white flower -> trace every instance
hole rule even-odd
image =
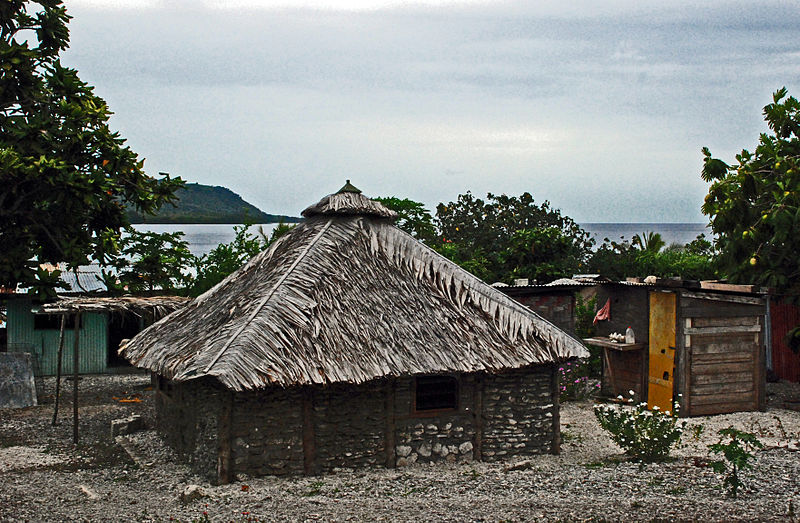
[[[629,390],[628,392],[631,396],[635,395],[635,392],[633,390]]]
[[[660,409],[657,405],[653,407],[653,410],[656,411],[660,410]]]

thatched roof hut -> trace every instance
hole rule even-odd
[[[426,461],[484,460],[559,451],[558,361],[587,355],[581,342],[446,259],[393,225],[394,212],[348,185],[303,211],[304,221],[211,290],[130,340],[120,351],[131,362],[158,374],[156,404],[160,433],[198,470],[229,482],[238,471],[250,474],[310,474],[342,467],[385,465],[391,467]]]
[[[132,362],[177,382],[211,375],[232,390],[255,390],[275,383],[284,386],[308,384],[360,383],[382,377],[447,372],[497,371],[585,356],[583,344],[394,226],[395,212],[345,186],[344,190],[328,196],[303,211],[304,221],[235,273],[185,307],[142,332],[120,350]]]

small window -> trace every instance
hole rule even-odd
[[[427,377],[418,377],[415,381],[415,411],[445,410],[446,409],[453,410],[458,408],[458,383],[456,378],[447,376],[431,376]]]

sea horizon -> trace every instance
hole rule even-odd
[[[704,222],[578,222],[579,226],[588,232],[595,241],[597,246],[601,245],[606,237],[613,241],[630,240],[636,234],[653,232],[660,234],[666,245],[677,243],[682,245],[691,242],[700,234],[705,234],[707,239],[711,239],[712,231]],[[163,233],[182,232],[192,254],[199,256],[206,254],[220,244],[230,242],[235,238],[234,227],[242,224],[160,224],[146,223],[133,225],[136,230]],[[259,229],[268,238],[278,223],[251,225],[249,231],[254,234],[259,234]]]

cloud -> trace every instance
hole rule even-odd
[[[786,84],[795,95],[800,87],[798,28],[800,15],[781,2],[746,3],[731,1],[705,6],[694,3],[594,2],[365,2],[316,2],[231,2],[71,0],[71,48],[63,58],[105,97],[116,114],[112,122],[147,161],[150,172],[165,171],[199,182],[227,185],[268,211],[295,213],[350,178],[367,192],[414,198],[432,206],[465,191],[520,193],[527,190],[585,221],[697,221],[705,187],[699,179],[700,146],[707,145],[722,156],[753,145],[763,127],[760,110],[775,89]],[[665,197],[680,203],[665,205]]]

